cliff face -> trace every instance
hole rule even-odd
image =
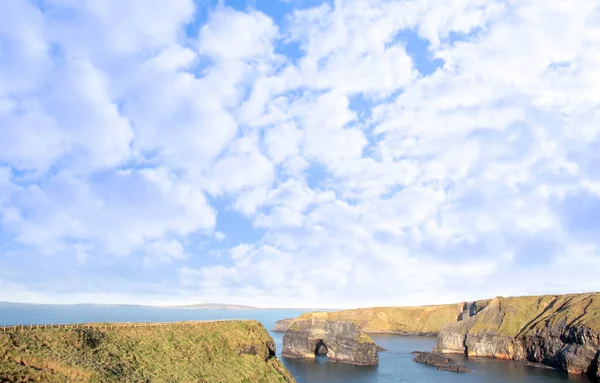
[[[511,360],[524,360],[540,363],[566,371],[573,374],[585,374],[599,378],[598,364],[600,341],[600,294],[578,294],[558,296],[495,298],[473,315],[462,318],[457,322],[445,324],[438,335],[436,351],[447,353],[465,353],[471,356],[480,356]]]
[[[114,324],[100,324],[84,326],[73,325],[61,328],[33,328],[0,330],[0,382],[206,382],[289,382],[294,382],[293,377],[275,356],[275,344],[262,325],[255,321],[236,321],[232,322],[186,322],[144,325]]]
[[[322,315],[304,319],[300,318],[292,321],[284,335],[282,355],[291,358],[314,358],[317,352],[325,353],[330,360],[359,365],[378,365],[378,353],[376,345],[370,337],[360,331],[354,323],[347,321],[334,321],[328,320]]]

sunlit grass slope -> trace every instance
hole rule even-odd
[[[349,320],[354,322],[364,331],[370,333],[402,333],[425,334],[434,334],[438,332],[443,324],[450,322],[456,321],[462,309],[462,304],[449,304],[447,305],[424,306],[408,307],[380,307],[357,309],[333,312],[319,313],[310,313],[304,314],[300,317],[307,318],[313,316],[318,316],[332,320]]]
[[[0,381],[7,382],[198,382],[248,383],[294,382],[292,376],[275,356],[275,343],[262,325],[255,321],[233,321],[206,323],[175,323],[163,325],[144,326],[116,325],[107,326],[97,325],[86,328],[71,326],[64,328],[14,329],[0,330]]]
[[[471,329],[471,333],[494,331],[500,335],[516,336],[525,331],[560,323],[573,324],[583,324],[592,329],[600,329],[600,293],[577,294],[509,297],[499,297],[474,302],[478,312],[476,326]],[[357,324],[364,332],[372,333],[437,334],[445,323],[457,322],[459,316],[465,308],[465,303],[454,304],[406,307],[374,307],[331,312],[305,313],[300,318],[316,317],[332,320],[350,320]]]
[[[492,332],[499,335],[504,335],[512,337],[534,330],[541,330],[548,327],[554,327],[582,325],[594,330],[600,330],[600,293],[587,293],[583,294],[552,295],[515,297],[497,297],[490,301],[489,307],[478,314],[475,325],[469,331],[474,334]]]

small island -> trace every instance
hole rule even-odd
[[[429,352],[422,352],[416,351],[411,354],[415,355],[413,360],[414,362],[433,366],[439,370],[444,371],[449,371],[453,372],[462,373],[473,372],[462,364],[458,362],[453,359],[435,353]]]

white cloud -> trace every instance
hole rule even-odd
[[[184,260],[187,256],[181,243],[176,240],[166,240],[163,239],[154,241],[145,243],[143,251],[146,255],[144,261],[144,265],[150,267],[161,264],[170,262],[174,260]]]
[[[169,234],[186,236],[197,231],[210,230],[214,226],[215,214],[207,204],[202,193],[181,181],[172,179],[163,169],[153,170],[125,171],[118,172],[89,183],[84,179],[63,174],[57,176],[42,188],[36,185],[24,186],[11,185],[13,191],[1,209],[4,224],[15,237],[24,244],[35,246],[39,252],[51,254],[68,251],[73,242],[88,244],[96,256],[123,256],[143,248],[147,241],[157,240]]]
[[[220,8],[210,14],[210,20],[200,29],[199,44],[199,52],[221,60],[239,60],[268,59],[273,53],[273,40],[278,36],[278,31],[271,18],[257,11],[241,12],[226,7]]]
[[[299,145],[301,137],[301,133],[292,122],[286,122],[288,123],[279,124],[266,131],[265,136],[265,144],[267,148],[267,152],[273,161],[275,163],[279,163],[288,158],[297,155],[299,151]]]
[[[257,152],[249,154],[236,154],[228,155],[216,161],[214,165],[209,171],[207,184],[207,188],[212,194],[219,195],[226,193],[236,193],[244,189],[253,188],[257,188],[263,185],[267,186],[272,182],[274,175],[273,167],[269,160]]]
[[[589,233],[598,227],[593,218],[600,208],[599,130],[600,90],[600,8],[595,0],[528,2],[454,0],[440,4],[429,1],[347,0],[294,11],[283,21],[254,10],[236,10],[222,6],[207,11],[208,19],[197,27],[188,24],[198,13],[193,2],[118,2],[54,0],[44,12],[27,1],[0,3],[0,234],[7,235],[16,252],[26,249],[56,257],[76,257],[84,266],[111,259],[125,272],[131,264],[159,265],[178,277],[165,277],[160,286],[184,301],[192,299],[272,305],[335,306],[435,303],[509,294],[598,290],[593,273],[598,262],[600,244]],[[5,270],[0,284],[22,299],[60,300],[33,291],[39,287],[13,283]],[[164,299],[138,275],[130,275],[123,288],[155,291],[151,297],[138,295],[138,300]],[[67,299],[131,299],[96,287]],[[428,76],[433,58],[444,63]],[[9,270],[26,270],[28,266],[15,264]]]

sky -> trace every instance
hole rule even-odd
[[[47,303],[82,303],[183,304],[213,302],[274,307],[333,308],[447,303],[502,296],[600,291],[600,1],[594,0],[145,0],[1,0],[0,5],[0,300]]]

